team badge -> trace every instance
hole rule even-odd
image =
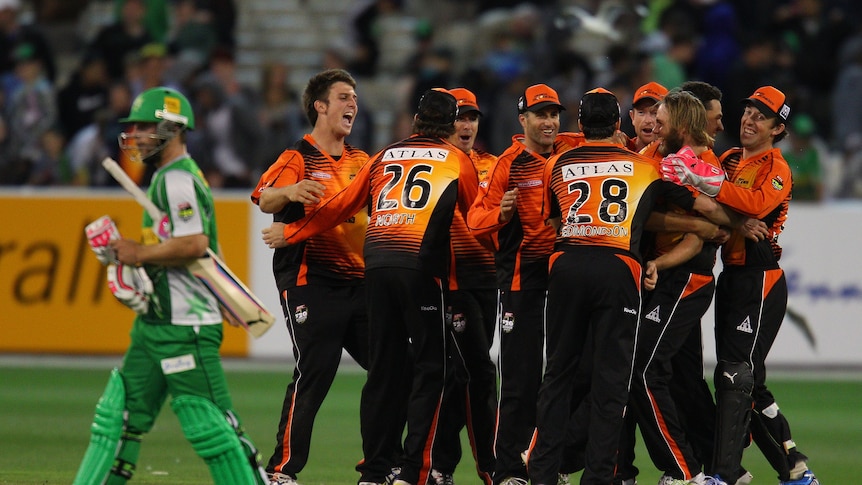
[[[464,313],[454,313],[451,318],[451,323],[454,331],[460,333],[464,332],[466,325],[466,319]]]
[[[779,191],[783,189],[784,185],[783,179],[779,176],[777,176],[773,178],[771,182],[774,189]]]
[[[513,330],[515,322],[515,318],[513,312],[505,312],[502,318],[501,326],[504,333],[509,333]]]
[[[302,324],[306,322],[308,315],[308,310],[306,305],[300,305],[296,307],[294,315],[296,324]]]
[[[194,210],[191,204],[187,202],[179,203],[178,210],[178,215],[183,221],[187,221],[192,218],[194,214]]]

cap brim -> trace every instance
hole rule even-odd
[[[482,113],[477,107],[473,106],[465,105],[461,105],[463,106],[459,106],[459,115],[462,114],[469,112],[475,112],[479,114],[481,117]]]
[[[565,107],[559,104],[552,101],[545,101],[536,104],[525,109],[524,111],[529,111],[534,112],[542,110],[550,106],[554,106],[558,108],[562,111],[565,111]]]
[[[641,97],[634,101],[633,100],[632,106],[635,106],[642,102],[647,101],[652,101],[653,105],[661,101],[661,98],[653,97],[654,96],[644,95],[646,96],[641,96]]]
[[[759,100],[751,98],[742,99],[742,103],[748,105],[752,105],[756,107],[760,111],[764,114],[771,118],[775,117],[781,119],[779,115],[776,113],[764,103]]]

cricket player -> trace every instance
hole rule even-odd
[[[717,177],[709,176],[714,172],[695,159],[668,156],[661,169],[667,180],[692,185],[717,201],[741,213],[764,222],[770,230],[770,237],[758,242],[747,240],[741,231],[734,231],[721,250],[724,267],[716,286],[716,342],[718,362],[715,372],[717,414],[713,474],[720,485],[735,483],[739,477],[743,451],[749,433],[777,473],[781,485],[818,485],[819,481],[808,467],[808,457],[799,451],[791,435],[789,424],[766,384],[765,361],[783,321],[787,303],[787,283],[779,262],[782,250],[777,241],[786,219],[792,184],[791,171],[775,144],[785,136],[790,109],[783,92],[772,86],[762,86],[745,99],[740,131],[741,147],[728,150],[720,157],[724,173]]]
[[[478,476],[483,483],[491,485],[495,465],[494,444],[497,398],[496,369],[489,353],[494,334],[497,312],[495,266],[493,251],[480,242],[469,230],[460,212],[455,211],[452,227],[452,267],[450,271],[447,312],[451,321],[447,346],[450,364],[447,368],[446,389],[440,420],[439,435],[434,444],[434,456],[435,468],[432,472],[432,484],[447,485],[454,482],[452,475],[461,458],[460,430],[466,426]],[[459,111],[455,123],[455,131],[447,140],[468,154],[474,166],[480,187],[485,185],[497,157],[474,146],[482,114],[475,95],[465,88],[453,88],[448,91],[456,98]]]
[[[107,387],[96,408],[90,443],[74,481],[76,485],[125,483],[135,472],[143,435],[150,431],[165,401],[169,398],[186,437],[196,452],[209,466],[213,481],[218,485],[250,485],[267,483],[265,472],[259,464],[259,454],[243,429],[230,397],[219,354],[223,318],[218,302],[203,283],[192,275],[186,267],[188,262],[218,249],[214,203],[209,187],[198,166],[185,150],[186,131],[195,128],[195,117],[185,95],[173,89],[158,86],[142,92],[134,101],[128,117],[122,120],[127,126],[119,138],[120,146],[133,160],[141,161],[155,169],[147,195],[167,217],[162,221],[154,221],[148,213],[143,214],[143,242],[120,238],[110,243],[117,262],[127,265],[141,265],[145,270],[155,289],[141,313],[135,318],[121,369],[112,371]]]
[[[274,450],[267,467],[272,483],[293,485],[308,459],[314,421],[336,375],[344,348],[363,368],[367,366],[368,342],[362,247],[368,220],[367,209],[363,207],[358,212],[331,229],[296,245],[274,249],[273,268],[288,331],[291,337],[295,362],[292,381],[286,389]],[[341,69],[330,69],[313,76],[308,82],[302,98],[307,117],[313,129],[291,148],[284,151],[262,176],[250,199],[266,213],[272,213],[275,221],[287,223],[299,220],[312,210],[317,203],[347,186],[368,158],[366,153],[345,143],[358,113],[356,82],[348,72]]]
[[[369,359],[368,378],[361,397],[360,416],[364,459],[356,468],[361,474],[359,485],[382,484],[396,467],[401,470],[392,483],[396,485],[426,485],[433,467],[432,452],[443,395],[446,355],[445,293],[450,259],[450,231],[455,207],[465,215],[479,185],[474,168],[467,154],[446,140],[453,132],[458,110],[455,98],[444,89],[427,90],[420,100],[414,120],[414,135],[385,148],[369,161],[346,188],[320,203],[308,216],[288,225],[276,222],[262,232],[264,241],[272,247],[283,247],[301,242],[336,225],[370,203],[370,216],[364,247],[366,293],[369,324]],[[395,457],[403,442],[403,454]],[[404,432],[404,415],[408,426]]]
[[[616,465],[616,455],[629,393],[635,337],[641,308],[642,284],[654,285],[657,275],[654,263],[644,268],[639,249],[644,226],[657,198],[662,196],[687,209],[693,208],[694,198],[689,191],[679,191],[662,181],[658,166],[649,160],[616,144],[614,134],[619,129],[620,111],[616,97],[606,89],[598,88],[584,94],[579,111],[579,125],[586,139],[585,144],[549,159],[544,172],[543,185],[545,192],[542,214],[559,227],[548,279],[547,362],[538,398],[537,425],[527,457],[527,468],[533,484],[556,484],[571,410],[589,398],[589,415],[585,458],[581,484],[612,484]],[[590,387],[573,391],[576,373],[582,365],[590,370]]]

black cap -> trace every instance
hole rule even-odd
[[[456,120],[458,113],[458,108],[456,100],[449,92],[443,89],[438,88],[426,91],[420,99],[417,110],[417,116],[421,121],[432,124],[441,125],[452,125]]]
[[[612,126],[620,119],[620,108],[617,99],[614,94],[603,88],[596,88],[584,94],[580,102],[579,115],[579,121],[583,126],[591,128],[602,128]]]

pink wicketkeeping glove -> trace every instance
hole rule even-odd
[[[662,179],[681,185],[690,185],[706,195],[713,197],[717,195],[725,178],[725,171],[699,159],[689,146],[684,146],[679,152],[670,154],[661,160]]]

